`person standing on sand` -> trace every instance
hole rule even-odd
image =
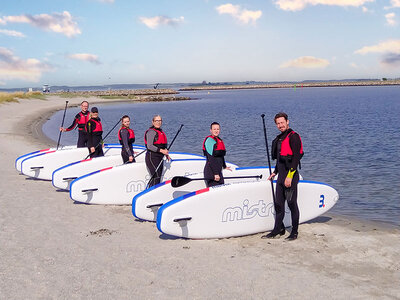
[[[144,139],[147,150],[145,160],[147,168],[151,177],[148,184],[148,188],[157,184],[160,183],[163,167],[163,162],[164,154],[169,161],[169,152],[167,148],[167,139],[166,135],[161,128],[162,123],[162,119],[160,115],[155,115],[152,120],[152,125],[145,133]]]
[[[229,166],[227,168],[224,157],[226,153],[226,149],[223,140],[219,137],[220,131],[220,124],[214,121],[210,126],[210,133],[212,134],[206,137],[203,142],[203,153],[207,160],[204,169],[204,177],[208,179],[206,179],[206,183],[207,187],[219,185],[224,184],[224,180],[222,172],[222,169],[226,169],[231,170]]]
[[[264,238],[275,238],[276,236],[285,234],[285,227],[283,221],[285,213],[285,200],[291,212],[292,224],[292,230],[290,234],[286,239],[289,240],[294,240],[298,238],[299,215],[300,215],[297,203],[297,188],[299,180],[298,166],[303,155],[303,148],[301,139],[298,133],[289,128],[288,114],[281,112],[274,116],[275,123],[278,129],[281,133],[276,137],[272,143],[272,159],[276,159],[277,163],[274,172],[269,176],[268,180],[272,180],[279,173],[276,185],[276,195],[274,204],[275,210],[275,223],[274,228],[269,234],[261,236]]]
[[[126,115],[124,115],[121,120],[122,124],[122,125],[118,132],[118,139],[119,141],[122,146],[121,150],[121,154],[123,161],[123,163],[130,163],[135,162],[133,147],[133,143],[135,142],[135,136],[134,132],[130,127],[130,117]]]
[[[91,110],[90,118],[86,125],[86,128],[88,140],[87,144],[89,149],[90,157],[92,158],[97,157],[104,156],[103,149],[102,133],[103,133],[102,125],[101,120],[99,117],[98,111],[97,107],[93,107]]]
[[[78,137],[77,146],[78,148],[82,148],[87,147],[87,141],[88,139],[86,129],[86,125],[89,119],[89,103],[86,101],[82,101],[81,104],[81,112],[78,113],[75,117],[72,124],[67,128],[62,127],[61,126],[60,131],[64,132],[73,130],[77,125],[78,129]]]

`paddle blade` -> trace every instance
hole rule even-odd
[[[175,188],[178,187],[182,186],[192,181],[192,179],[187,177],[180,176],[176,176],[172,178],[171,182],[171,186]]]

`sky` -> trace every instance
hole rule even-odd
[[[73,86],[84,85],[179,83],[246,81],[281,81],[332,80],[366,78],[400,78],[400,0],[215,0],[149,0],[145,1],[121,0],[0,0],[0,88],[38,87],[44,84]]]

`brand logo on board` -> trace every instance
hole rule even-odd
[[[229,207],[224,210],[222,214],[222,222],[236,221],[239,220],[251,219],[257,216],[262,217],[266,217],[270,215],[274,214],[273,207],[274,207],[272,202],[266,204],[263,200],[259,200],[257,204],[249,206],[250,203],[248,199],[244,199],[242,207],[237,206],[235,207]]]

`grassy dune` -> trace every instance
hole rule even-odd
[[[18,102],[19,99],[30,99],[28,98],[40,99],[44,100],[46,97],[41,92],[35,91],[37,92],[14,92],[12,93],[0,92],[0,105],[1,103],[10,102]]]

